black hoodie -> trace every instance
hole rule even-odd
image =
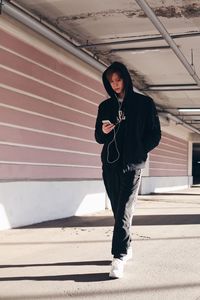
[[[150,97],[134,92],[131,77],[126,67],[121,63],[115,62],[105,70],[102,77],[104,86],[110,97],[109,99],[103,101],[99,106],[95,129],[95,136],[97,143],[104,144],[101,156],[103,167],[110,167],[119,166],[126,170],[129,165],[135,164],[139,164],[146,161],[148,152],[155,148],[159,143],[161,136],[160,124],[155,105],[153,101]],[[115,126],[115,130],[113,130],[108,134],[103,133],[102,128],[102,120],[110,120],[112,124],[116,124],[118,115],[119,107],[118,99],[109,82],[106,76],[107,71],[111,68],[119,69],[123,79],[124,77],[125,91],[125,96],[121,108],[126,118],[119,124]]]

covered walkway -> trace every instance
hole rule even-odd
[[[133,260],[127,263],[124,278],[119,280],[112,280],[108,278],[109,267],[111,259],[110,252],[113,219],[109,210],[99,213],[82,217],[74,217],[35,225],[24,228],[9,230],[0,232],[1,249],[0,264],[0,299],[6,300],[57,299],[96,299],[167,300],[200,300],[200,294],[200,201],[200,186],[195,186],[189,189],[171,193],[140,196],[136,207],[132,230],[133,234],[133,242],[134,256]]]

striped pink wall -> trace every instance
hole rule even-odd
[[[0,75],[1,80],[0,89],[0,180],[31,179],[76,179],[97,178],[101,177],[100,146],[94,141],[94,127],[98,104],[104,97],[104,91],[101,83],[46,54],[40,50],[1,30],[0,31],[0,58],[1,62]]]
[[[188,142],[180,138],[171,135],[166,133],[162,133],[162,138],[159,146],[150,152],[149,161],[149,176],[188,176]]]

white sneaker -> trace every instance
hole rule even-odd
[[[131,259],[132,259],[133,255],[132,247],[129,247],[127,251],[127,253],[124,257],[123,255],[123,258],[122,258],[124,262],[126,262]]]
[[[114,258],[112,262],[111,269],[110,274],[109,272],[109,277],[112,278],[121,278],[123,277],[124,265],[125,264],[124,260],[118,259],[119,258]]]

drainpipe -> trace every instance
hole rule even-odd
[[[189,63],[186,58],[176,44],[167,31],[163,25],[157,17],[151,8],[147,3],[145,0],[135,0],[137,3],[145,13],[149,19],[150,19],[153,24],[161,34],[173,51],[178,58],[185,67],[194,80],[197,84],[199,87],[200,85],[200,79],[197,75],[195,71]]]
[[[33,30],[39,33],[45,37],[49,40],[58,45],[72,54],[76,56],[88,64],[101,72],[102,72],[106,69],[106,65],[104,65],[96,60],[91,56],[85,52],[79,49],[69,42],[54,32],[49,29],[44,25],[28,15],[18,9],[17,9],[12,5],[3,0],[2,5],[1,3],[2,12],[7,14],[15,19],[20,22],[24,24]]]

